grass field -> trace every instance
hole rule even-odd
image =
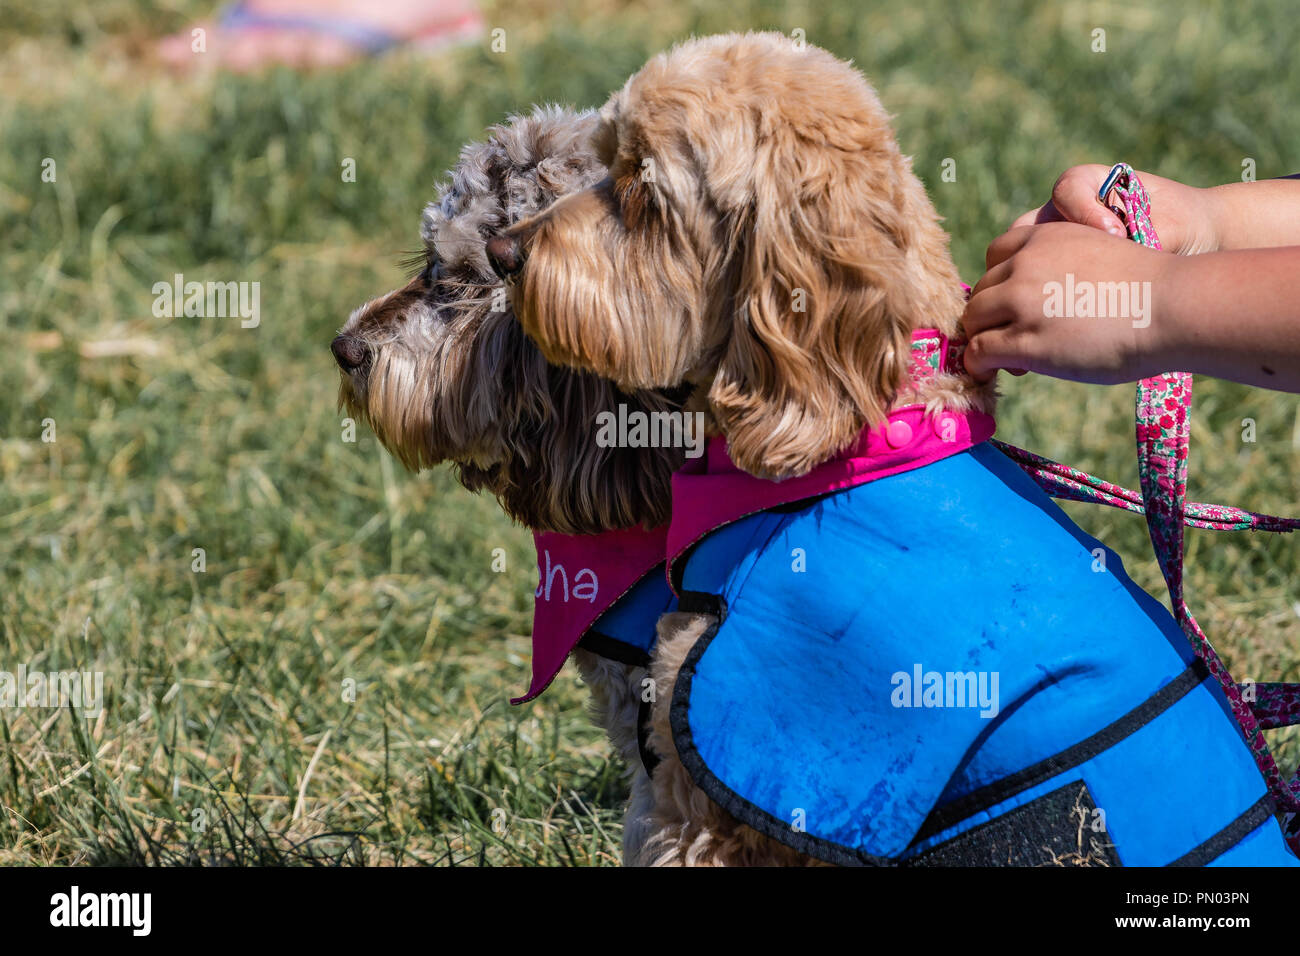
[[[688,34],[758,27],[792,31],[857,62],[877,86],[951,233],[963,276],[978,277],[986,244],[1019,212],[1042,201],[1058,172],[1075,162],[1121,160],[1199,185],[1237,180],[1248,157],[1260,178],[1300,171],[1300,23],[1287,1],[1183,3],[748,3],[490,2],[487,21],[506,30],[507,52],[470,48],[432,60],[397,54],[333,73],[169,78],[143,56],[152,39],[209,11],[192,2],[7,0],[0,35],[0,374],[0,670],[102,670],[107,702],[96,720],[58,709],[0,709],[0,864],[125,863],[616,864],[623,776],[580,707],[585,694],[570,670],[539,703],[512,709],[506,699],[526,685],[534,565],[528,534],[439,471],[409,476],[365,433],[343,442],[329,340],[354,305],[398,282],[398,254],[417,245],[418,212],[463,142],[537,100],[596,106],[653,52]],[[1189,601],[1239,678],[1300,680],[1300,592],[1296,542],[1190,533]],[[1295,397],[1207,381],[1197,384],[1190,496],[1284,514],[1300,513],[1300,418]],[[1131,391],[1026,379],[1005,382],[999,436],[1134,486]],[[189,279],[260,282],[260,326],[245,330],[238,319],[154,317],[152,285],[179,272]],[[1164,595],[1140,518],[1070,505],[1074,518],[1120,551],[1137,582]],[[1278,736],[1284,768],[1300,760],[1300,737]],[[496,547],[508,552],[507,573],[490,570]],[[344,159],[356,160],[356,183],[341,181]],[[944,159],[955,159],[956,182],[940,181]],[[1106,30],[1106,52],[1092,52],[1094,29]],[[1243,442],[1243,419],[1255,421],[1257,442]],[[42,181],[44,159],[55,160],[56,181]]]

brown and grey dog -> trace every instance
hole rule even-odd
[[[992,410],[993,394],[963,376],[943,373],[928,380],[923,395],[908,391],[911,332],[921,326],[954,335],[964,305],[959,280],[934,208],[895,140],[887,114],[860,72],[826,52],[770,33],[695,39],[653,59],[602,108],[594,143],[610,175],[488,242],[494,269],[507,278],[519,320],[552,362],[598,372],[631,389],[694,384],[693,405],[704,408],[738,467],[764,479],[801,475],[839,451],[898,404],[924,403],[932,408]],[[791,861],[790,852],[766,843],[709,801],[673,754],[667,694],[659,694],[650,745],[667,757],[655,773],[653,858],[660,863],[758,863]],[[711,620],[707,615],[678,613],[662,618],[653,672],[657,687],[673,687],[684,656]]]
[[[485,238],[604,178],[606,171],[589,144],[596,116],[549,106],[494,128],[485,142],[467,145],[436,201],[429,204],[422,217],[423,260],[418,276],[354,311],[331,347],[343,374],[339,403],[368,422],[388,451],[414,470],[450,461],[465,488],[492,492],[510,516],[534,530],[578,534],[666,523],[670,510],[670,475],[682,461],[682,449],[601,447],[594,439],[597,416],[604,410],[675,411],[680,405],[654,389],[621,389],[591,373],[552,366],[524,335],[485,256]],[[574,657],[593,695],[592,713],[630,769],[632,790],[624,837],[625,860],[635,861],[648,835],[650,784],[638,751],[637,720],[644,669],[607,660],[578,648]]]

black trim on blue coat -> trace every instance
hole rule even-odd
[[[578,646],[601,657],[631,666],[649,667],[651,657],[642,649],[611,636],[593,629],[588,629],[579,642]]]
[[[1183,856],[1166,865],[1170,867],[1200,867],[1208,864],[1239,843],[1274,814],[1274,805],[1270,795],[1266,794],[1250,808],[1212,837]]]
[[[681,590],[678,606],[678,610],[686,613],[709,614],[716,616],[720,624],[727,616],[727,607],[725,598],[721,595],[698,591],[688,590]]]
[[[913,843],[919,842],[1084,762],[1115,745],[1153,720],[1184,697],[1209,676],[1208,668],[1203,660],[1196,658],[1185,670],[1142,703],[1101,730],[1067,749],[954,800],[932,811],[923,824]]]

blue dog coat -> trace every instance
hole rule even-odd
[[[1168,611],[1129,580],[1117,555],[1084,533],[1012,462],[984,443],[916,469],[739,519],[709,534],[671,566],[686,611],[711,611],[720,619],[695,643],[672,690],[671,721],[677,752],[699,787],[737,819],[800,851],[839,864],[1022,865],[1092,861],[1128,865],[1300,865],[1285,846],[1266,787],[1225,701]]]

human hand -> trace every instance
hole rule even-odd
[[[1165,250],[1184,255],[1214,251],[1220,248],[1216,219],[1216,198],[1213,191],[1190,186],[1145,172],[1138,172],[1139,176],[1151,199],[1152,222]],[[1125,228],[1118,216],[1097,200],[1097,193],[1111,167],[1098,164],[1069,167],[1058,179],[1053,187],[1051,200],[1039,209],[1024,213],[1012,223],[1011,230],[1028,225],[1066,221],[1097,228],[1119,237],[1126,236]]]
[[[965,368],[980,381],[992,378],[998,369],[1027,370],[1082,382],[1109,384],[1131,381],[1161,372],[1161,325],[1152,321],[1153,307],[1173,257],[1083,225],[1056,221],[1034,226],[1016,226],[990,244],[986,256],[987,271],[972,291],[962,322],[970,340],[964,356]]]

